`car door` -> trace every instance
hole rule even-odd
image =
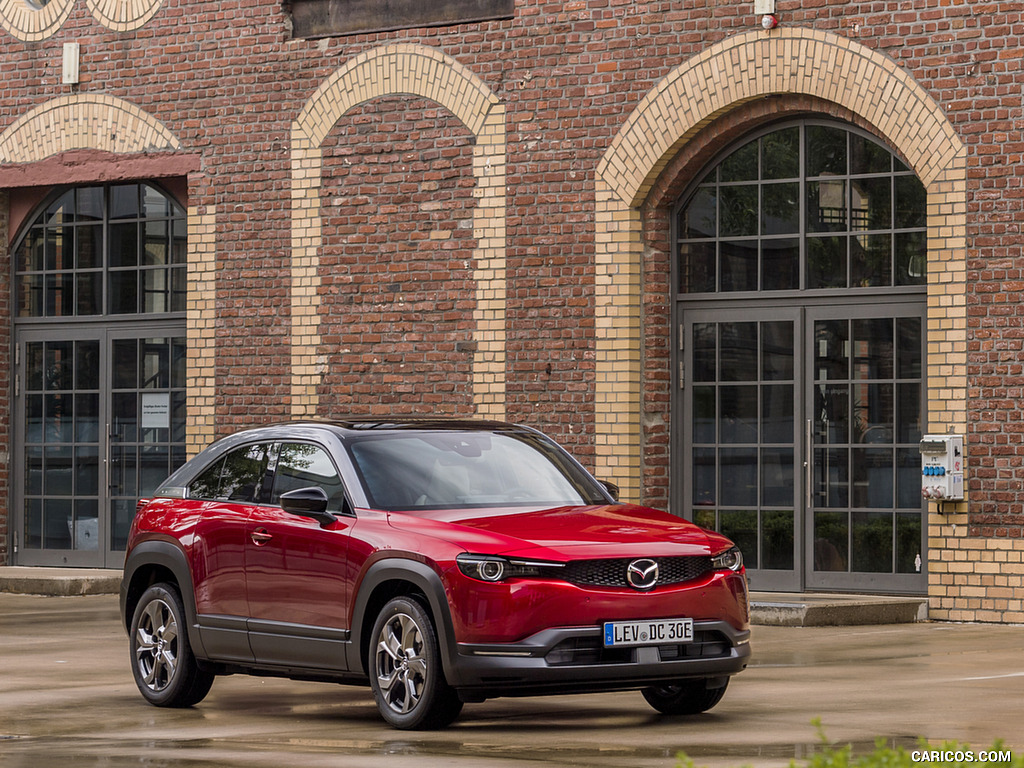
[[[250,609],[250,641],[257,663],[323,669],[345,669],[344,644],[349,640],[348,605],[352,578],[346,556],[353,518],[336,465],[325,447],[310,443],[285,443],[276,446],[268,477],[266,502],[255,507],[248,521],[245,561],[246,586]],[[280,496],[289,491],[311,487],[321,488],[328,497],[328,511],[335,514],[336,520],[326,525],[315,519],[287,512],[280,505]]]
[[[198,618],[207,653],[217,659],[252,661],[247,634],[247,620],[250,614],[245,577],[245,554],[247,546],[247,525],[257,499],[262,494],[269,457],[269,444],[259,442],[234,449],[197,477],[189,486],[189,498],[204,500],[193,549],[193,576]]]

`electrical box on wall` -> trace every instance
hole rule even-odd
[[[920,442],[919,450],[922,458],[922,496],[927,499],[938,501],[959,501],[964,499],[964,470],[963,437],[956,435],[926,435]]]

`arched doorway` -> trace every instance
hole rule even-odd
[[[15,564],[119,567],[137,498],[151,492],[185,460],[186,384],[185,314],[187,239],[185,210],[171,195],[152,183],[121,183],[63,188],[50,195],[21,228],[13,248],[15,299],[14,508]]]
[[[747,137],[721,154],[681,198],[674,217],[675,401],[673,507],[703,526],[724,531],[743,548],[754,589],[924,592],[926,555],[917,448],[924,421],[924,383],[927,241],[925,188],[915,174],[880,140],[848,124],[810,119],[775,125]]]

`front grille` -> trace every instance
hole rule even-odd
[[[559,569],[558,577],[580,586],[611,587],[629,587],[627,580],[627,567],[638,558],[570,561],[564,568]],[[679,557],[653,558],[658,563],[659,571],[658,585],[669,585],[682,583],[699,578],[713,570],[711,558],[707,556],[681,556]]]
[[[564,640],[552,648],[545,656],[547,663],[552,666],[591,664],[612,664],[633,663],[637,661],[637,649],[632,647],[622,648],[604,648],[601,637],[578,637]],[[657,646],[660,662],[690,658],[719,658],[730,654],[731,645],[725,637],[716,631],[696,631],[693,643],[672,644]]]

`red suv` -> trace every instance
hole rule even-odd
[[[730,676],[745,668],[750,654],[746,581],[740,552],[729,540],[664,512],[615,502],[613,486],[598,482],[558,445],[531,428],[472,421],[349,421],[283,424],[244,431],[213,444],[171,476],[152,498],[140,501],[130,535],[120,599],[135,680],[144,698],[158,706],[190,706],[205,698],[216,675],[238,672],[371,686],[380,713],[393,726],[405,729],[446,727],[467,703],[503,696],[639,689],[654,708],[669,715],[707,711],[723,697]]]

